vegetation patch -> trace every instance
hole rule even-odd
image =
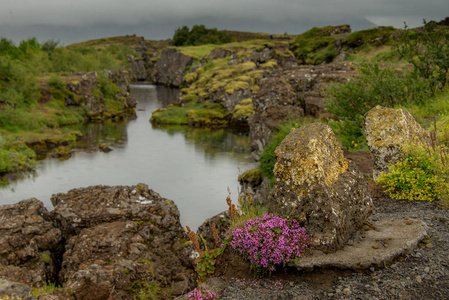
[[[199,103],[193,100],[184,106],[174,105],[170,105],[166,108],[156,110],[153,114],[150,121],[154,124],[190,125],[214,126],[221,125],[225,125],[229,123],[229,116],[225,109],[220,104],[204,102]]]

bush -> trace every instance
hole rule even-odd
[[[249,260],[253,268],[258,271],[274,271],[275,267],[281,264],[285,265],[291,259],[303,256],[310,243],[309,235],[305,234],[305,229],[301,227],[295,219],[289,220],[269,214],[265,216],[245,221],[240,228],[234,228],[229,231],[230,244],[232,248]]]
[[[405,156],[402,161],[390,167],[389,173],[383,172],[376,180],[393,199],[419,200],[430,201],[441,199],[445,200],[449,194],[449,148],[442,146],[413,145],[404,148]]]

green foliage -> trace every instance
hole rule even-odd
[[[359,67],[359,75],[348,82],[344,84],[332,84],[328,89],[328,101],[326,109],[337,117],[340,123],[332,122],[328,123],[336,132],[337,136],[344,147],[350,149],[352,141],[356,141],[360,144],[363,135],[361,126],[364,114],[377,105],[388,107],[393,107],[399,105],[422,105],[428,100],[431,95],[428,81],[417,76],[413,72],[395,70],[389,67],[381,68],[379,64],[375,63],[362,63]]]
[[[293,128],[298,128],[306,124],[307,120],[291,119],[286,122],[279,124],[277,129],[274,133],[268,145],[266,145],[260,157],[260,168],[264,177],[267,177],[270,181],[270,185],[274,185],[274,173],[273,173],[275,162],[274,157],[274,153],[276,149],[280,144],[284,138],[288,135]]]
[[[223,253],[224,249],[224,247],[222,248],[215,248],[217,249],[203,251],[200,256],[196,259],[196,263],[195,269],[197,273],[199,276],[199,281],[200,283],[205,281],[212,277],[215,271],[215,267],[216,259]]]
[[[4,102],[12,106],[29,107],[36,105],[36,99],[40,96],[39,89],[36,78],[35,78],[28,73],[25,65],[20,62],[13,60],[7,56],[0,56],[0,101]]]
[[[376,180],[393,199],[418,200],[431,201],[444,198],[448,201],[449,189],[449,148],[441,145],[433,147],[424,145],[414,145],[404,148],[405,156],[402,161],[390,167],[389,172],[381,174]]]
[[[191,29],[187,26],[178,27],[175,31],[173,38],[173,44],[176,46],[186,46],[212,44],[221,44],[228,43],[232,41],[232,36],[223,31],[219,31],[215,28],[211,29],[206,28],[204,25],[194,25]]]
[[[101,71],[98,75],[97,82],[98,87],[100,90],[105,99],[110,99],[114,98],[117,94],[121,93],[121,89],[108,78],[106,73]]]
[[[5,173],[10,173],[25,169],[29,169],[35,165],[35,153],[25,145],[23,143],[15,141],[14,139],[0,136],[0,174]]]
[[[335,44],[337,39],[333,37],[327,36],[318,37],[314,38],[306,38],[309,36],[308,34],[304,36],[300,36],[294,41],[290,47],[290,49],[294,54],[296,58],[300,64],[313,64],[315,65],[323,63],[328,63],[332,61],[338,54],[337,48]]]
[[[362,48],[368,45],[376,46],[380,46],[391,43],[392,39],[392,35],[398,30],[390,26],[388,27],[380,27],[364,30],[354,32],[345,38],[342,42],[346,47],[353,48]]]
[[[394,50],[404,59],[414,67],[413,72],[420,76],[429,80],[432,92],[435,94],[447,85],[447,81],[449,68],[449,28],[446,26],[438,26],[436,22],[426,22],[424,19],[424,29],[413,32],[406,27],[404,32],[400,36],[399,41],[394,46]]]

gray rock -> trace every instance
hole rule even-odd
[[[165,84],[163,85],[170,86],[179,87],[183,82],[183,76],[186,70],[186,68],[192,64],[193,60],[192,58],[176,51],[176,50],[171,48],[167,48],[162,51],[157,63],[156,83]]]
[[[420,220],[414,219],[400,219],[398,220],[385,220],[373,222],[370,226],[364,226],[364,238],[360,241],[346,244],[343,249],[334,253],[327,253],[317,250],[312,251],[310,255],[300,258],[298,261],[289,263],[295,266],[299,269],[311,270],[318,268],[361,269],[368,269],[372,267],[383,267],[399,256],[408,254],[416,248],[418,244],[427,234],[427,225]]]
[[[340,145],[330,127],[321,123],[314,123],[291,131],[278,147],[275,152],[275,165],[274,170],[275,180],[274,187],[271,193],[273,199],[269,209],[282,215],[297,218],[303,223],[312,240],[312,248],[333,251],[340,249],[345,244],[352,234],[360,228],[374,209],[371,196],[367,189],[366,183],[352,162],[348,162],[344,157]]]

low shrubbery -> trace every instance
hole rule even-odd
[[[388,172],[383,172],[376,180],[393,199],[419,200],[432,201],[438,199],[449,206],[449,143],[442,143],[437,136],[436,131],[431,134],[431,141],[427,144],[415,144],[408,146],[403,146],[404,156],[402,161],[391,166]]]

